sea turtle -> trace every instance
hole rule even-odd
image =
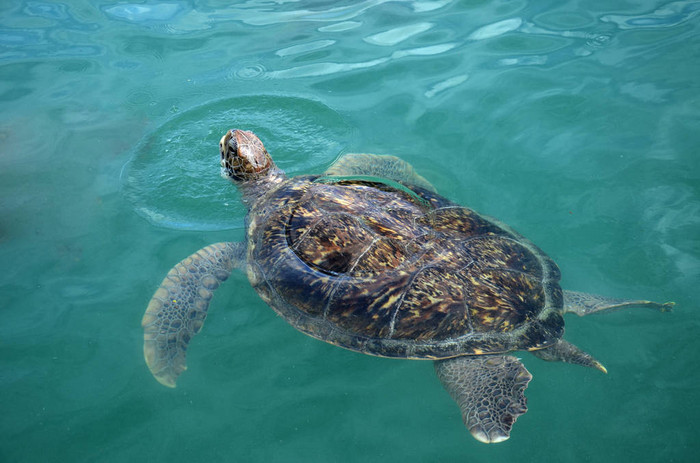
[[[562,290],[559,285],[560,272],[556,264],[536,246],[504,224],[456,204],[437,194],[433,186],[407,163],[394,156],[346,154],[322,174],[288,178],[275,164],[259,139],[250,131],[229,130],[220,141],[222,175],[238,186],[248,210],[245,242],[222,242],[205,247],[174,266],[155,293],[143,317],[145,361],[157,380],[170,388],[185,368],[186,351],[192,337],[201,330],[214,289],[235,269],[242,269],[261,298],[292,326],[310,336],[361,353],[385,357],[434,360],[437,376],[461,409],[464,423],[477,440],[488,443],[506,440],[517,417],[527,411],[524,391],[532,377],[518,358],[506,354],[523,349],[540,358],[583,365],[607,371],[597,360],[563,339],[565,312],[582,315],[632,306],[643,306],[668,311],[673,303],[661,304],[643,300],[622,300]]]

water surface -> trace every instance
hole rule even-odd
[[[211,0],[196,2],[73,2],[5,1],[0,8],[0,336],[0,461],[258,461],[262,462],[551,461],[693,461],[700,449],[693,425],[700,412],[697,369],[700,238],[700,1],[597,2],[459,1],[252,1],[236,3]],[[458,410],[436,380],[431,363],[378,359],[346,351],[300,335],[268,309],[238,273],[217,291],[205,328],[190,347],[189,368],[173,391],[154,382],[142,360],[140,319],[151,294],[174,262],[215,241],[242,239],[244,211],[236,191],[219,177],[217,142],[223,131],[235,126],[259,132],[278,164],[290,174],[320,172],[343,153],[357,151],[399,154],[448,197],[507,222],[538,244],[561,265],[564,287],[618,296],[677,301],[676,312],[624,311],[583,319],[567,317],[567,338],[595,355],[610,370],[608,375],[575,366],[543,362],[526,353],[520,354],[534,378],[527,391],[529,412],[519,419],[508,442],[488,447],[473,440],[462,424]]]

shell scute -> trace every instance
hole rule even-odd
[[[423,339],[448,339],[472,331],[469,311],[465,303],[466,297],[463,276],[444,267],[427,267],[415,274],[406,291],[399,307],[397,307],[393,333],[392,338],[423,340]]]
[[[545,305],[545,292],[540,281],[520,272],[498,269],[490,269],[480,270],[473,267],[467,276],[466,302],[470,309],[470,314],[475,330],[486,332],[491,331],[507,332],[511,330],[536,316]]]
[[[396,269],[404,264],[409,256],[404,245],[400,241],[387,238],[380,238],[374,240],[371,244],[359,257],[351,271],[350,275],[355,278],[371,278],[382,274],[387,271]]]
[[[403,295],[407,283],[410,278],[410,274],[395,272],[395,284],[388,285],[382,280],[367,280],[361,285],[355,285],[353,280],[345,280],[334,293],[326,312],[326,320],[343,329],[366,338],[388,338],[391,334],[391,321],[396,305]]]
[[[419,224],[424,225],[438,232],[461,238],[491,234],[503,235],[508,233],[495,224],[487,220],[472,210],[463,207],[455,206],[436,209],[424,215],[417,220]]]
[[[502,236],[487,235],[464,242],[463,245],[467,254],[469,254],[479,268],[499,268],[513,270],[526,273],[536,278],[541,278],[543,273],[542,265],[535,255],[523,245],[512,239]]]
[[[341,213],[333,213],[321,217],[311,226],[307,232],[296,241],[292,241],[292,246],[296,253],[307,263],[324,272],[332,274],[344,274],[351,270],[358,259],[371,244],[374,236],[353,216]]]

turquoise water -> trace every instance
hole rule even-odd
[[[500,461],[696,461],[700,446],[694,426],[700,411],[698,284],[700,273],[700,2],[381,1],[251,1],[235,4],[213,1],[154,3],[4,1],[0,7],[0,408],[0,462],[88,461],[403,462]],[[265,306],[239,273],[217,291],[205,328],[190,347],[189,368],[173,391],[157,384],[143,363],[140,320],[148,300],[168,269],[183,257],[212,242],[241,239],[244,214],[237,192],[218,175],[218,138],[229,127],[252,129],[261,136],[280,167],[292,174],[320,172],[342,153],[356,151],[399,154],[450,198],[505,221],[537,243],[561,265],[564,287],[617,296],[677,301],[675,312],[625,311],[585,318],[567,317],[567,338],[595,355],[610,370],[607,376],[591,369],[544,362],[527,353],[519,354],[534,377],[527,391],[529,411],[518,420],[509,441],[489,447],[472,439],[429,363],[381,359],[342,350],[297,333]]]

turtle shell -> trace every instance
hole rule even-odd
[[[252,206],[248,221],[248,275],[252,285],[266,302],[296,328],[309,335],[349,349],[380,356],[411,358],[444,358],[467,354],[483,354],[547,347],[563,335],[562,300],[558,267],[541,250],[506,226],[424,189],[397,188],[388,183],[354,180],[335,181],[317,177],[295,177],[272,190]]]

